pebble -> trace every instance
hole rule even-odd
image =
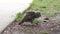
[[[51,28],[51,31],[53,31],[53,28]]]
[[[57,28],[59,28],[59,25],[57,25]]]

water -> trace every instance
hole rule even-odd
[[[30,6],[30,3],[32,3],[32,0],[0,0],[0,32],[9,24],[14,20],[17,13],[19,12],[23,13],[22,12]]]

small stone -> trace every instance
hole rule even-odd
[[[57,25],[57,28],[59,28],[59,25]]]
[[[4,31],[5,34],[7,31]]]
[[[51,28],[51,31],[53,31],[53,28]]]

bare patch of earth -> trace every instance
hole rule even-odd
[[[21,24],[23,25],[18,25],[18,22],[14,22],[7,27],[1,34],[60,34],[60,14],[59,14],[55,16],[50,18],[51,19],[46,22],[36,25],[25,25]],[[27,23],[26,22],[26,24],[27,24]]]

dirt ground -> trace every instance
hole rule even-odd
[[[51,19],[46,22],[41,23],[37,25],[27,25],[21,24],[23,25],[18,25],[19,22],[14,22],[7,27],[1,34],[60,34],[60,14],[59,14],[55,16],[50,18]]]

